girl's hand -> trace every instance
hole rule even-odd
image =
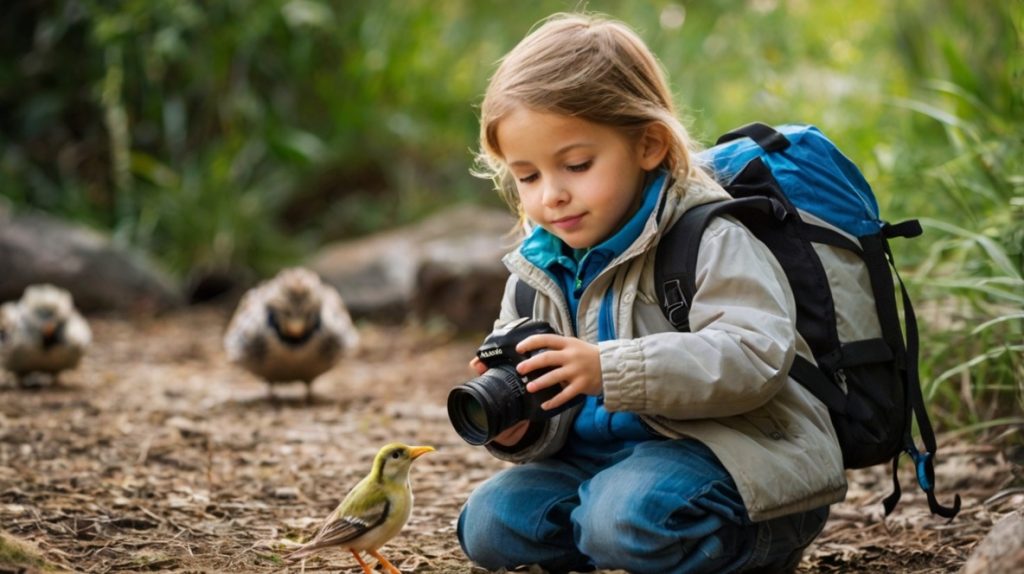
[[[515,424],[501,433],[494,437],[493,441],[503,446],[510,447],[518,443],[526,433],[529,426],[529,420],[524,420]]]
[[[483,374],[487,369],[486,365],[481,361],[478,357],[474,356],[469,363],[469,367],[474,370],[478,376]]]
[[[530,382],[527,386],[528,392],[536,392],[545,388],[560,384],[564,387],[556,396],[542,404],[542,408],[549,410],[559,407],[580,394],[596,396],[602,393],[603,385],[599,350],[598,346],[576,338],[550,334],[532,335],[519,343],[516,349],[520,354],[547,348],[547,350],[517,364],[517,371],[522,375],[543,368],[551,368],[551,371]]]
[[[518,443],[526,433],[529,426],[529,420],[523,420],[494,437],[493,441],[503,446],[510,447]],[[478,376],[486,372],[487,368],[479,358],[474,356],[469,363],[470,368],[474,370]]]

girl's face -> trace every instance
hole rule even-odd
[[[569,116],[535,111],[521,106],[499,121],[496,135],[503,157],[516,181],[518,194],[525,213],[531,220],[576,249],[592,247],[609,237],[625,223],[639,204],[645,172],[656,168],[666,155],[665,138],[651,137],[651,127],[638,137],[628,137],[622,130]]]

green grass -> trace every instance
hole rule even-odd
[[[40,571],[47,572],[64,572],[64,569],[47,561],[33,546],[0,532],[0,569],[10,569],[16,572],[24,571],[28,573]]]

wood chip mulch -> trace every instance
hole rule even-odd
[[[315,383],[313,404],[305,404],[302,385],[279,387],[271,401],[265,385],[226,362],[220,344],[228,313],[209,308],[190,310],[155,319],[90,318],[96,339],[83,364],[56,383],[20,390],[0,374],[0,533],[27,543],[52,565],[75,572],[299,572],[280,558],[292,544],[309,537],[346,491],[366,473],[379,445],[395,440],[438,447],[438,452],[418,460],[411,474],[417,503],[405,531],[381,550],[405,573],[484,573],[470,564],[458,547],[453,524],[469,491],[506,464],[462,442],[448,424],[444,403],[449,387],[469,377],[466,362],[476,347],[476,338],[460,339],[438,327],[362,325],[364,345],[357,353]],[[940,501],[949,504],[955,492],[963,498],[963,512],[951,522],[931,516],[906,464],[902,471],[904,498],[891,517],[883,518],[881,501],[891,490],[888,467],[851,471],[847,501],[834,507],[825,531],[805,555],[800,572],[956,572],[998,518],[1024,505],[1024,480],[1020,465],[1007,460],[998,437],[980,444],[943,436],[937,470]],[[361,572],[350,554],[340,551],[308,559],[305,571]],[[0,543],[0,573],[42,571],[7,558]]]

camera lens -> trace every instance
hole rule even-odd
[[[523,418],[522,397],[526,391],[519,377],[511,367],[491,368],[480,376],[452,389],[449,395],[447,403],[449,417],[457,433],[469,444],[478,445],[485,444]]]
[[[467,422],[483,432],[487,432],[487,420],[486,413],[482,405],[476,399],[469,395],[463,395],[461,398],[462,402],[461,409],[465,414]]]
[[[469,392],[455,392],[451,400],[449,408],[454,410],[466,432],[475,436],[486,437],[490,435],[487,414],[485,408],[474,395]],[[482,442],[487,442],[485,437]]]

